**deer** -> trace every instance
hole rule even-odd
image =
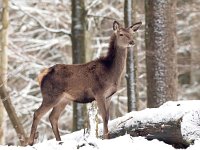
[[[28,145],[33,145],[36,137],[36,133],[37,127],[42,116],[47,113],[51,108],[52,110],[49,116],[49,120],[51,124],[53,132],[57,141],[61,141],[61,139],[58,128],[58,120],[61,113],[64,109],[67,104],[71,101],[79,103],[89,103],[96,100],[97,106],[103,122],[103,138],[108,140],[109,136],[108,126],[109,114],[109,108],[111,96],[117,91],[122,76],[126,61],[127,53],[127,48],[135,44],[134,39],[134,34],[141,26],[142,22],[138,22],[126,28],[122,27],[120,23],[114,20],[113,25],[113,32],[111,35],[107,55],[101,57],[87,63],[81,64],[57,64],[49,68],[44,69],[38,76],[38,80],[40,87],[43,100],[39,108],[34,112],[33,119],[30,136],[28,140]]]

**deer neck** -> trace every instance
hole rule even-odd
[[[124,48],[116,46],[116,56],[114,58],[112,66],[111,71],[113,74],[113,76],[116,77],[114,78],[118,80],[119,78],[120,80],[125,66],[127,55],[127,48]]]
[[[121,47],[117,44],[116,40],[116,36],[113,35],[111,38],[111,43],[110,41],[109,49],[108,53],[106,57],[108,59],[109,63],[109,72],[111,75],[114,81],[115,82],[119,82],[119,81],[121,78],[124,68],[126,62],[127,54],[127,48]]]

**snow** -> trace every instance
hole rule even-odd
[[[189,123],[191,124],[187,123],[190,122],[195,121],[191,119],[193,119],[198,118],[198,114],[200,114],[200,101],[198,100],[189,100],[185,101],[171,101],[167,102],[161,106],[160,105],[159,109],[155,108],[147,109],[140,111],[134,111],[125,115],[125,116],[118,118],[114,120],[109,123],[109,130],[113,130],[116,128],[120,128],[120,126],[128,127],[131,123],[132,126],[136,126],[138,122],[140,122],[144,124],[153,123],[166,122],[178,120],[182,118],[183,116],[183,120],[181,124],[181,130],[182,134],[186,135],[188,132],[187,130],[189,127],[195,130],[194,126],[190,126],[193,124]],[[187,114],[189,114],[192,112],[198,112],[194,118],[187,118]],[[190,137],[189,141],[196,139],[200,136],[199,132],[198,134],[197,132],[196,137]],[[188,119],[188,122],[184,121],[184,119]],[[185,135],[185,140],[187,140],[187,138]]]
[[[200,109],[198,110],[194,110],[190,112],[183,116],[183,120],[181,121],[185,122],[185,123],[181,125],[181,128],[182,134],[185,140],[190,141],[192,142],[195,138],[196,140],[196,137],[200,137],[200,130],[196,128],[200,126]]]
[[[0,146],[0,150],[42,150],[46,149],[51,150],[63,150],[65,149],[70,150],[74,150],[78,149],[83,150],[107,150],[108,148],[117,149],[115,150],[126,148],[126,150],[136,149],[137,150],[144,150],[148,149],[161,150],[175,150],[175,148],[170,145],[165,143],[161,141],[155,140],[148,141],[145,137],[132,137],[128,134],[113,139],[105,140],[100,139],[94,137],[95,131],[91,131],[91,135],[84,135],[84,131],[81,130],[64,136],[63,135],[61,144],[55,141],[55,139],[47,141],[43,141],[42,143],[38,143],[33,146],[19,147],[21,146]],[[181,124],[181,129],[183,136],[186,136],[186,139],[194,141],[194,144],[189,146],[186,150],[199,150],[200,144],[200,132],[197,128],[200,124],[198,120],[200,120],[200,100],[192,100],[188,101],[184,101],[168,102],[163,105],[159,108],[146,109],[138,112],[131,112],[124,116],[109,122],[109,130],[113,130],[114,128],[118,128],[123,125],[132,125],[139,120],[144,123],[148,123],[150,121],[157,122],[169,120],[174,120],[179,118],[183,118],[182,119],[183,124]],[[90,116],[95,116],[96,112],[92,111],[89,113],[95,113]],[[95,118],[93,117],[90,121],[94,123]],[[91,124],[93,130],[95,130],[94,126]],[[100,130],[102,130],[102,123],[100,126]],[[195,134],[189,134],[195,132]]]
[[[74,150],[78,149],[83,150],[107,150],[108,148],[117,149],[115,150],[127,148],[125,149],[128,150],[134,149],[139,150],[145,150],[149,149],[160,150],[175,150],[175,148],[170,145],[166,144],[163,142],[156,140],[149,141],[147,140],[143,137],[136,137],[134,138],[127,134],[126,135],[118,137],[118,138],[107,140],[95,139],[95,138],[88,140],[77,141],[75,140],[68,140],[61,144],[53,140],[49,141],[46,141],[42,143],[36,144],[33,146],[22,147],[18,146],[0,146],[0,150],[42,150],[46,149],[51,150],[66,150],[64,149],[70,150]],[[200,140],[196,140],[194,145],[190,146],[187,150],[199,150],[200,144]]]

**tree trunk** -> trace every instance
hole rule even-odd
[[[6,88],[2,79],[1,77],[0,79],[0,95],[1,99],[3,102],[5,108],[7,112],[13,126],[16,132],[19,139],[21,145],[25,145],[26,143],[26,138],[27,140],[24,129],[21,123],[19,118],[18,118],[14,108],[11,102],[10,96],[9,95],[7,91],[6,92]]]
[[[111,131],[109,134],[111,138],[113,138],[121,136],[127,134],[129,134],[134,137],[142,136],[147,138],[145,139],[151,140],[156,139],[160,141],[163,141],[168,144],[174,145],[175,147],[184,148],[188,146],[189,144],[184,140],[182,135],[181,132],[181,125],[179,120],[174,120],[176,121],[162,122],[158,122],[160,123],[154,122],[148,122],[148,124],[138,121],[136,124],[128,126],[124,126],[123,123],[127,123],[125,122],[121,123],[123,124],[118,128],[118,130]],[[130,119],[132,119],[131,117]]]
[[[7,68],[7,50],[7,43],[8,33],[7,35],[9,22],[8,17],[9,13],[8,6],[8,0],[3,0],[2,3],[2,8],[1,19],[1,23],[2,27],[0,31],[0,49],[0,76],[5,80],[6,80]],[[3,123],[4,113],[3,104],[1,100],[0,102],[0,134],[0,144],[3,144],[4,142],[4,138]]]
[[[194,29],[190,32],[192,32],[191,41],[191,49],[190,49],[192,62],[191,65],[190,70],[191,68],[191,83],[195,84],[193,83],[197,82],[200,83],[200,73],[199,69],[198,69],[195,67],[194,66],[198,65],[199,68],[200,60],[199,62],[200,53],[199,48],[200,50],[200,27],[196,27],[198,28],[192,28]],[[197,15],[193,18],[192,22],[193,24],[197,24],[200,18],[200,16],[198,15]]]
[[[147,107],[157,107],[167,101],[172,100],[177,100],[177,85],[176,62],[176,54],[175,47],[176,43],[175,34],[176,33],[175,28],[175,12],[176,0],[167,0],[163,1],[157,0],[145,0],[146,22],[146,27],[145,25],[146,31],[145,35],[146,51],[146,56],[147,78]]]
[[[72,0],[72,27],[71,31],[72,33],[71,37],[72,43],[73,64],[75,64],[84,63],[85,61],[85,13],[86,13],[84,5],[84,0]],[[81,129],[85,126],[86,114],[87,110],[86,109],[86,105],[75,103],[73,105],[73,129],[74,131],[80,129]]]
[[[134,51],[136,48],[131,47],[129,48],[128,49],[127,57],[126,70],[127,87],[128,107],[128,112],[132,111],[137,109],[137,103],[138,99],[137,98],[136,85],[137,75],[136,77],[137,62],[133,60],[136,57],[137,53],[134,53]],[[133,7],[133,0],[125,0],[124,3],[124,17],[125,27],[128,27],[132,25],[133,21],[133,11],[132,13]],[[134,56],[135,54],[135,57]]]
[[[22,126],[11,102],[11,100],[6,90],[7,80],[7,53],[8,39],[8,35],[9,17],[9,11],[8,0],[3,0],[3,6],[1,20],[2,18],[2,28],[0,34],[0,46],[1,44],[0,53],[0,92],[1,102],[3,102],[3,104],[7,112],[13,126],[19,138],[21,145],[24,145],[26,141],[26,138],[24,130]],[[2,116],[3,118],[3,112],[0,112],[0,127],[2,127],[2,124],[1,124],[3,121]],[[3,129],[0,129],[0,136],[4,136],[3,135]],[[1,106],[0,111],[3,111],[3,109]],[[3,137],[0,137],[1,138]]]

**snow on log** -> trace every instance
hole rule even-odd
[[[170,101],[157,108],[146,109],[141,111],[136,112],[136,111],[129,113],[122,117],[116,119],[109,122],[109,134],[111,138],[114,138],[123,135],[127,133],[134,137],[139,136],[145,136],[148,140],[157,139],[163,141],[176,147],[186,147],[194,141],[195,139],[200,138],[200,100],[189,100],[187,101]],[[102,126],[99,130],[99,135],[102,136]]]
[[[195,139],[199,138],[200,136],[200,109],[196,110],[194,110],[184,115],[182,119],[181,127],[182,135],[184,140],[190,143],[193,143]]]

